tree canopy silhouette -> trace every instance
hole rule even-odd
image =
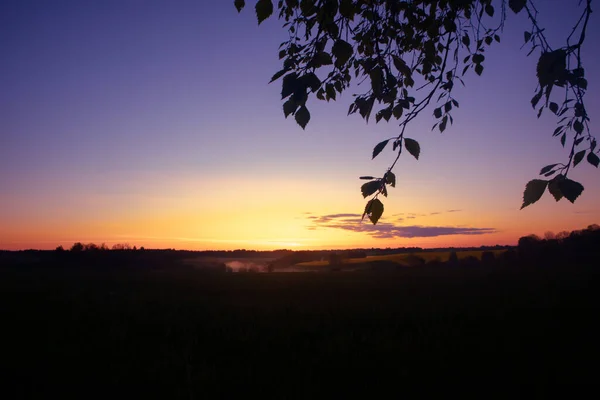
[[[561,47],[551,47],[538,20],[538,11],[533,0],[278,0],[276,4],[278,17],[289,32],[289,39],[280,44],[279,57],[283,64],[282,69],[273,75],[271,82],[281,79],[284,117],[292,116],[304,130],[311,117],[307,104],[309,97],[330,101],[349,88],[352,82],[368,82],[365,89],[354,97],[347,114],[358,113],[367,123],[373,114],[376,121],[396,119],[399,123],[399,135],[377,143],[371,157],[376,158],[390,143],[395,155],[394,161],[381,177],[363,176],[359,178],[368,181],[361,186],[362,197],[369,198],[363,214],[376,224],[385,209],[379,195],[387,197],[387,186],[395,187],[396,179],[393,170],[403,151],[418,159],[422,148],[416,140],[405,136],[408,125],[427,108],[433,108],[434,128],[443,133],[449,124],[454,124],[452,113],[460,106],[452,91],[457,83],[464,84],[463,77],[472,70],[479,76],[485,71],[485,51],[501,40],[501,35],[510,10],[513,14],[526,13],[531,26],[523,35],[524,44],[529,50],[527,55],[538,54],[536,73],[537,85],[531,104],[539,117],[545,109],[557,116],[557,127],[552,133],[568,151],[568,158],[564,162],[547,165],[540,170],[541,179],[534,179],[526,183],[521,209],[538,201],[546,190],[558,201],[564,197],[574,203],[584,189],[580,183],[568,178],[569,171],[584,159],[597,168],[600,162],[596,140],[589,130],[589,118],[584,101],[587,85],[581,54],[591,13],[591,0],[572,2],[582,13]],[[259,24],[276,13],[273,0],[257,0],[254,6]],[[239,12],[245,7],[245,0],[235,0],[234,4]]]

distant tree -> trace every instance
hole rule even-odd
[[[452,251],[449,256],[448,260],[448,264],[454,265],[458,264],[458,257],[456,251]]]
[[[282,79],[283,112],[286,118],[292,114],[300,127],[305,128],[311,117],[307,104],[309,97],[330,101],[351,87],[353,82],[367,82],[366,88],[350,104],[348,114],[358,113],[366,122],[375,113],[375,121],[397,119],[400,127],[398,135],[381,142],[374,147],[372,157],[379,155],[390,142],[396,155],[393,162],[381,177],[365,176],[360,178],[370,181],[361,186],[362,197],[371,197],[363,212],[375,225],[383,213],[384,207],[378,195],[387,196],[387,186],[395,187],[396,177],[393,171],[403,149],[418,160],[421,152],[420,144],[405,134],[410,123],[427,109],[433,108],[434,128],[443,133],[453,121],[453,114],[460,105],[453,91],[457,83],[464,84],[463,77],[470,70],[481,76],[484,70],[485,52],[496,42],[500,42],[509,9],[515,14],[524,13],[531,24],[524,33],[524,45],[530,49],[528,55],[538,51],[537,86],[531,102],[539,117],[545,108],[558,117],[557,126],[552,135],[558,138],[563,147],[569,143],[567,161],[544,166],[539,173],[546,179],[532,179],[525,187],[522,208],[538,201],[547,189],[557,201],[564,197],[573,203],[584,189],[581,184],[568,178],[567,174],[587,156],[587,161],[597,168],[600,162],[596,139],[590,134],[588,113],[584,101],[587,85],[581,54],[592,9],[592,0],[571,1],[574,7],[581,6],[581,15],[563,44],[551,46],[546,35],[547,29],[540,24],[535,0],[278,0],[277,4],[278,16],[289,33],[289,39],[280,44],[279,57],[283,61],[282,69],[274,74],[270,82]],[[255,11],[259,24],[274,14],[273,0],[256,0]],[[234,5],[240,12],[245,5],[245,0],[235,0]]]
[[[544,239],[547,240],[552,240],[556,239],[556,235],[552,232],[550,231],[548,231],[544,233]]]
[[[483,251],[481,257],[481,262],[485,264],[489,264],[494,263],[496,258],[494,252],[490,251]]]
[[[55,251],[58,252],[63,252],[65,251],[62,245],[58,245],[60,246],[56,247]]]
[[[127,243],[118,243],[112,246],[112,250],[131,250],[131,246]]]
[[[562,231],[556,234],[556,239],[559,240],[564,240],[564,239],[569,237],[570,233],[571,232],[566,231]]]
[[[73,244],[70,250],[70,251],[75,252],[80,252],[84,250],[84,246],[81,242],[77,242]]]
[[[92,243],[89,243],[84,245],[84,250],[87,251],[96,251],[100,249],[96,244]]]

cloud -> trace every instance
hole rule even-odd
[[[380,222],[376,225],[371,224],[367,219],[361,223],[361,214],[331,214],[329,215],[322,215],[315,219],[310,219],[311,224],[307,229],[314,230],[320,228],[324,228],[339,229],[356,232],[362,232],[379,239],[406,238],[432,237],[452,235],[480,235],[494,233],[498,231],[494,228],[461,227],[451,226],[442,226],[402,225],[392,222]],[[395,221],[400,222],[404,219],[400,218]],[[407,218],[415,218],[410,216]]]

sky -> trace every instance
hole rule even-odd
[[[395,158],[389,147],[373,161],[370,152],[379,141],[398,135],[397,123],[365,123],[358,115],[346,116],[353,94],[347,91],[335,102],[310,101],[311,120],[305,130],[283,115],[280,82],[268,84],[272,75],[281,68],[277,48],[288,34],[274,17],[258,26],[251,3],[238,15],[232,1],[185,0],[7,0],[0,3],[0,245],[0,249],[50,249],[75,243],[124,243],[151,248],[201,249],[292,249],[473,246],[516,243],[520,236],[584,228],[600,221],[600,171],[585,162],[572,171],[572,178],[582,182],[586,188],[575,204],[546,195],[537,203],[520,211],[524,186],[547,164],[564,161],[568,154],[551,135],[557,121],[547,112],[538,120],[529,102],[535,91],[535,57],[520,49],[528,24],[524,16],[510,14],[500,43],[487,50],[483,76],[467,75],[465,88],[456,89],[460,108],[453,113],[455,123],[442,134],[430,129],[435,121],[431,109],[410,125],[406,135],[421,142],[421,159],[403,156],[396,167],[397,187],[390,190],[379,225],[359,221],[366,201],[360,193],[360,175],[381,176]],[[598,125],[594,112],[600,109],[600,55],[594,49],[600,37],[600,15],[592,14],[584,57],[588,80],[587,103],[593,133]],[[539,5],[541,24],[548,27],[550,42],[559,46],[579,14],[572,1],[548,0]]]

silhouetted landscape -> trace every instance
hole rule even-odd
[[[434,394],[460,393],[489,397],[527,396],[546,397],[561,391],[572,397],[595,385],[597,373],[598,337],[600,229],[596,224],[582,230],[539,238],[533,235],[521,238],[517,247],[500,246],[480,249],[362,249],[343,251],[225,251],[203,252],[138,249],[125,245],[110,251],[100,246],[77,243],[70,250],[1,252],[0,301],[2,313],[2,363],[3,391],[15,398],[84,397],[220,398],[251,393],[273,398],[300,398],[351,395],[377,396],[415,393],[419,398]],[[305,273],[284,273],[301,270],[300,265],[308,265]]]

